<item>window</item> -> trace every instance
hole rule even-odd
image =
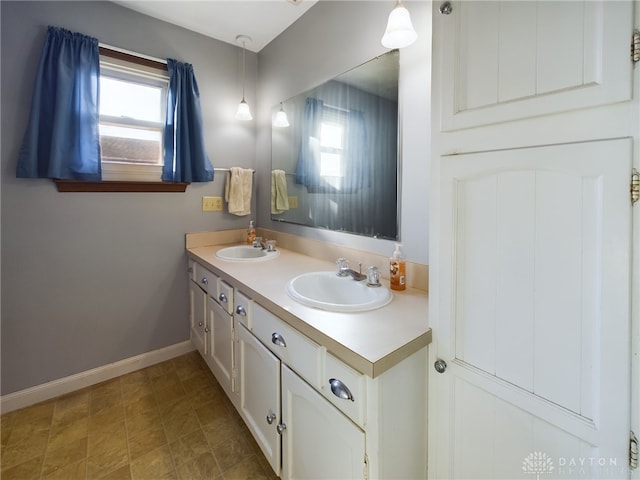
[[[166,111],[166,101],[168,85],[168,73],[165,65],[111,50],[100,48],[100,116],[99,127],[102,161],[103,180],[132,181],[151,181],[160,182],[163,162],[163,135]]]

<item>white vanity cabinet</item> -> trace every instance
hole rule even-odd
[[[221,297],[208,299],[209,334],[205,336],[203,351],[208,364],[243,419],[276,474],[283,479],[356,479],[427,478],[426,441],[427,347],[422,347],[373,378],[358,371],[239,290],[220,279],[217,283],[218,293],[227,289],[224,295],[230,302],[221,307]],[[192,286],[192,319],[201,316],[202,301],[195,294],[204,291],[193,281]],[[192,333],[194,344],[198,345],[199,337]]]

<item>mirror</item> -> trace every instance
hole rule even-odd
[[[395,49],[343,74],[311,90],[298,95],[274,107],[272,134],[272,187],[271,220],[278,221],[385,239],[398,240],[398,91],[399,53]],[[289,126],[276,126],[282,110],[286,115]]]

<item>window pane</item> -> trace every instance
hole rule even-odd
[[[340,149],[343,147],[343,129],[342,125],[336,124],[327,123],[323,122],[321,125],[321,146],[326,147]]]
[[[150,164],[157,165],[162,163],[161,155],[162,151],[162,131],[158,129],[146,129],[125,127],[100,124],[100,140],[102,156],[103,161],[125,162],[141,164]]]
[[[100,114],[119,117],[128,117],[140,120],[158,122],[162,121],[162,115],[160,108],[162,101],[162,88],[160,87],[147,85],[119,80],[109,77],[101,76],[100,81]]]
[[[320,176],[332,176],[337,177],[341,176],[341,161],[342,155],[335,153],[322,152],[321,155]]]

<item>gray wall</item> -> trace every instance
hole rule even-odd
[[[50,180],[15,179],[16,158],[28,116],[33,79],[48,24],[96,36],[101,42],[160,58],[170,57],[193,64],[200,89],[208,151],[214,167],[255,165],[255,122],[241,123],[233,119],[241,94],[241,49],[171,25],[107,2],[1,2],[1,245],[2,249],[1,394],[6,394],[163,347],[188,340],[188,287],[183,235],[187,232],[246,227],[249,217],[237,217],[224,213],[201,213],[201,196],[221,194],[225,176],[218,172],[214,183],[191,185],[185,193],[58,193]],[[255,106],[256,55],[247,51],[247,102]]]
[[[298,235],[332,242],[377,253],[391,255],[394,242],[270,221],[269,207],[269,171],[271,167],[271,110],[280,102],[312,88],[386,51],[380,42],[393,2],[369,1],[320,1],[292,26],[258,53],[258,107],[257,167],[260,185],[259,194],[258,225]],[[412,46],[400,50],[400,64],[399,103],[401,131],[401,192],[400,237],[407,259],[414,262],[428,264],[428,201],[430,150],[431,9],[428,1],[405,1],[419,38]]]

